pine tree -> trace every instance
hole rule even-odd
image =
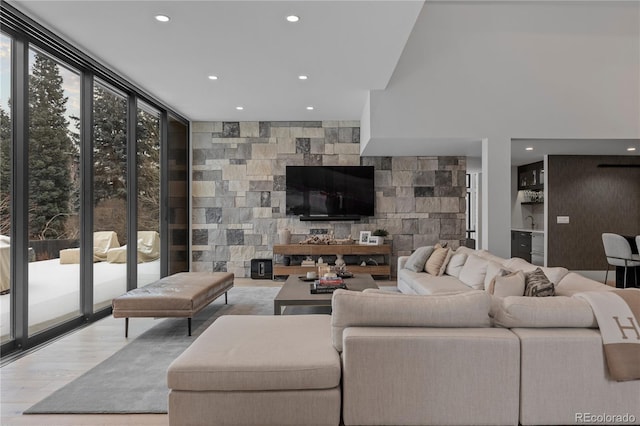
[[[72,162],[75,154],[68,127],[69,123],[64,114],[68,98],[64,96],[62,81],[56,62],[37,52],[29,79],[29,235],[33,239],[58,238],[64,235],[66,221],[70,210],[70,200],[72,188],[71,172]]]
[[[140,109],[138,110],[137,135],[136,133],[137,144],[138,199],[138,229],[142,231],[147,230],[154,230],[159,231],[160,199],[160,174],[159,170],[160,162],[160,152],[159,117]]]
[[[10,154],[11,136],[11,123],[9,114],[4,109],[0,107],[0,235],[10,235],[11,218],[10,213],[10,193],[11,171],[11,158]]]

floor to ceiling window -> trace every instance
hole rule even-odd
[[[2,357],[14,350],[27,349],[81,325],[109,315],[112,298],[135,286],[143,286],[167,274],[188,270],[188,122],[155,99],[6,3],[0,2],[2,31],[0,39],[0,316]]]
[[[103,251],[105,258],[94,263],[93,298],[94,310],[110,305],[113,298],[127,291],[127,255],[126,251],[127,239],[127,161],[126,157],[127,141],[127,97],[116,90],[109,87],[106,83],[96,80],[94,84],[93,97],[93,227],[94,250]]]
[[[12,41],[10,37],[4,34],[0,34],[0,170],[0,314],[0,342],[5,342],[12,339],[10,323],[11,311],[10,295],[11,273],[10,261],[11,257],[11,226],[12,218],[10,208],[10,187],[12,170],[11,143],[11,114],[10,99],[12,75],[11,70]]]
[[[139,102],[137,114],[136,144],[137,154],[136,163],[137,177],[137,215],[138,219],[137,226],[137,286],[142,287],[160,278],[160,124],[160,112],[145,103]]]
[[[36,258],[29,264],[29,335],[69,318],[79,316],[80,249],[78,245],[80,180],[79,170],[80,148],[79,138],[80,118],[80,74],[46,54],[34,48],[29,48],[29,103],[28,186],[29,212],[28,236]]]

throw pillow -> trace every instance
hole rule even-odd
[[[425,265],[425,271],[430,274],[436,276],[440,275],[440,271],[446,259],[449,252],[449,249],[441,247],[438,243],[434,248],[434,251],[428,259]]]
[[[526,273],[525,291],[524,296],[540,297],[553,296],[555,295],[554,285],[547,277],[544,273],[541,268],[536,268],[534,271]]]
[[[459,274],[458,279],[467,285],[475,289],[480,290],[484,289],[484,282],[489,262],[475,255],[469,255]]]
[[[509,274],[507,271],[502,270],[500,271],[506,273],[503,275],[499,275],[493,278],[488,289],[489,293],[499,297],[516,296],[521,296],[524,294],[526,277],[522,271],[517,271]]]
[[[458,277],[463,266],[466,261],[467,257],[467,253],[457,253],[457,250],[451,257],[447,265],[446,270],[446,274],[451,276]]]
[[[424,247],[420,247],[413,252],[409,257],[404,267],[406,269],[408,269],[414,272],[421,272],[425,269],[425,265],[428,259],[434,251],[434,246],[426,246]]]
[[[437,275],[440,276],[444,275],[445,272],[449,262],[453,254],[453,252],[451,249],[447,249],[447,253],[445,259],[442,264]]]
[[[506,270],[507,274],[513,271],[499,263],[488,259],[488,265],[484,283],[485,290],[489,287],[492,279],[496,277],[501,270]]]

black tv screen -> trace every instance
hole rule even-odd
[[[345,219],[357,219],[362,216],[373,216],[375,200],[374,179],[374,166],[286,166],[286,215],[300,215],[302,220]]]

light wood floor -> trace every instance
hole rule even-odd
[[[50,394],[78,377],[118,351],[135,338],[161,321],[149,318],[141,318],[130,321],[129,339],[124,339],[124,319],[115,319],[110,316],[81,329],[73,332],[0,368],[0,424],[4,426],[22,425],[53,426],[78,425],[88,426],[109,425],[119,426],[136,425],[168,425],[168,418],[167,414],[103,415],[22,415],[23,411]],[[236,278],[234,286],[281,286],[283,281],[257,280]],[[395,282],[377,281],[379,286],[395,285]]]

